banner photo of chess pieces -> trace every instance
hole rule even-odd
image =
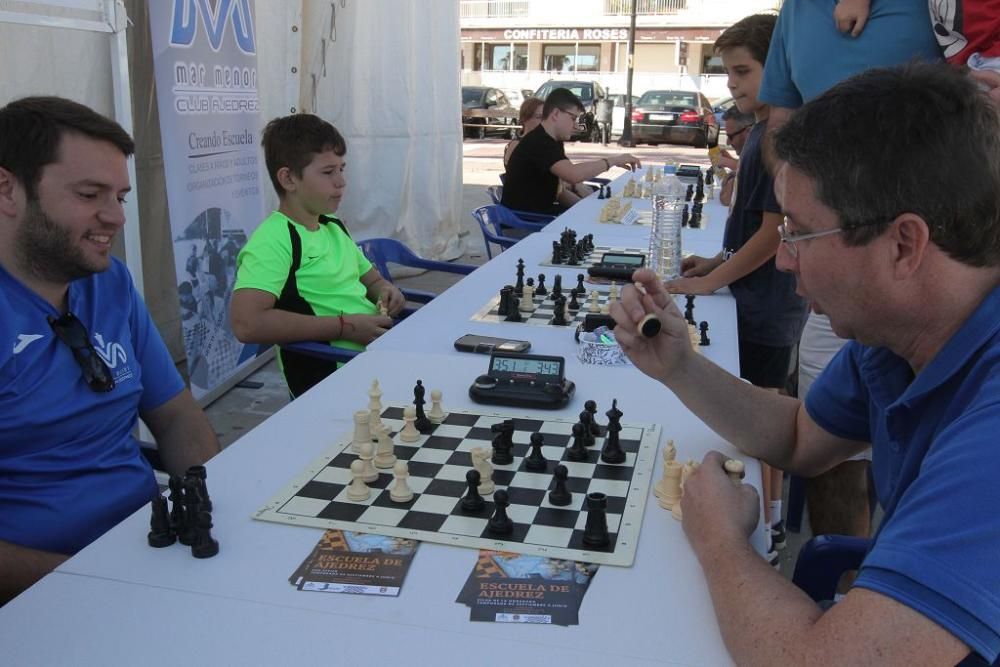
[[[470,621],[479,622],[550,624],[566,626],[579,624],[579,607],[599,565],[539,556],[484,550],[480,550],[475,568],[455,601],[470,606]]]
[[[620,365],[628,365],[630,362],[622,349],[616,341],[613,330],[605,326],[601,326],[591,332],[579,332],[577,356],[582,363],[607,366]]]
[[[389,596],[398,596],[419,542],[409,539],[333,529],[326,531],[312,551],[289,579],[290,583],[303,591]]]

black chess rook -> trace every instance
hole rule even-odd
[[[607,497],[604,493],[594,492],[588,494],[586,500],[587,517],[582,541],[587,547],[598,548],[607,546],[610,542],[610,537],[608,532],[606,511],[607,505]]]
[[[150,522],[150,530],[147,536],[148,545],[155,548],[161,548],[169,546],[176,542],[176,535],[171,528],[167,500],[162,495],[158,494],[152,499],[151,508],[152,512]]]

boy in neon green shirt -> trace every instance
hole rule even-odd
[[[343,137],[331,124],[311,114],[296,114],[272,120],[265,128],[262,139],[268,173],[279,197],[279,207],[261,223],[237,258],[237,276],[230,309],[231,324],[238,339],[246,343],[278,344],[289,342],[326,340],[336,347],[359,350],[393,326],[390,317],[401,312],[406,300],[398,289],[380,275],[354,243],[343,223],[334,216],[347,186],[344,175],[346,147]],[[291,393],[295,398],[336,370],[336,364],[280,349],[278,359]],[[386,306],[389,316],[379,314],[378,301]]]

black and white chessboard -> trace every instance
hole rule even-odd
[[[338,528],[472,548],[490,549],[611,565],[630,566],[634,560],[645,503],[650,487],[660,428],[657,424],[622,424],[620,442],[627,459],[620,465],[604,464],[599,458],[604,435],[597,437],[586,462],[568,461],[565,453],[571,441],[573,420],[523,418],[495,413],[452,411],[432,432],[413,443],[396,442],[395,456],[408,461],[413,499],[405,504],[391,501],[389,491],[394,479],[390,471],[379,470],[379,479],[369,485],[373,492],[365,502],[347,500],[347,488],[351,480],[349,465],[357,456],[351,452],[349,434],[271,499],[253,518],[262,520],[324,528]],[[491,425],[512,417],[515,421],[513,464],[494,467],[493,481],[508,492],[510,504],[506,511],[514,523],[514,532],[499,539],[486,530],[494,506],[489,495],[483,511],[472,514],[462,512],[459,501],[466,491],[466,474],[472,467],[470,452],[475,447],[491,448]],[[583,507],[586,493],[602,492],[608,497],[607,516],[610,544],[602,550],[585,547],[582,540],[587,514]],[[571,505],[559,508],[548,503],[548,492],[553,486],[553,471],[559,463],[569,468],[568,489],[574,494]],[[529,472],[524,468],[531,433],[542,433],[546,442],[542,452],[549,460],[547,472]],[[382,419],[394,436],[402,427],[402,405],[383,409]]]
[[[532,312],[521,311],[522,320],[516,324],[524,324],[540,326],[551,325],[554,314],[555,304],[550,292],[544,296],[534,295],[533,300],[535,307]],[[570,301],[569,289],[564,288],[563,293],[567,300],[567,307],[565,311],[566,328],[575,329],[577,324],[583,322],[587,314],[591,312],[590,307],[590,295],[576,297],[581,308],[575,312],[567,308]],[[476,321],[495,323],[508,323],[505,316],[498,313],[500,299],[499,295],[492,299],[472,316],[471,320]],[[608,292],[598,292],[598,305],[600,310],[610,299]]]
[[[571,271],[582,271],[586,274],[586,269],[600,262],[602,256],[606,253],[629,254],[638,254],[645,255],[650,251],[648,247],[639,248],[635,247],[619,247],[595,245],[594,249],[576,265],[570,265],[565,263],[556,265],[551,262],[551,253],[538,265],[549,267],[554,267],[564,269]]]

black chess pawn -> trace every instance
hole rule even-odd
[[[693,198],[694,192],[694,188],[692,184],[688,184],[686,189],[685,200],[690,202]]]
[[[147,536],[148,545],[155,548],[161,548],[172,545],[176,542],[176,534],[171,530],[169,513],[166,499],[158,493],[152,500],[152,510],[150,522],[150,530]]]
[[[555,305],[553,313],[553,317],[549,324],[559,326],[564,326],[568,324],[565,316],[566,304],[566,298],[560,295],[555,301]]]
[[[681,220],[682,227],[685,227],[689,225],[689,215],[690,217],[689,209],[687,205],[685,205],[682,211]]]
[[[474,513],[483,510],[486,504],[478,490],[481,480],[480,474],[478,470],[472,469],[467,472],[466,479],[468,489],[465,496],[461,500],[461,511],[469,513]]]
[[[597,420],[597,403],[593,400],[587,400],[584,405],[585,410],[591,414],[590,432],[591,436],[596,437],[601,435],[601,428]]]
[[[506,509],[509,505],[508,493],[503,489],[499,489],[494,492],[493,498],[494,508],[494,512],[489,521],[487,526],[490,533],[498,535],[508,534],[513,532],[513,523],[507,514]]]
[[[695,324],[694,316],[693,316],[695,296],[693,295],[685,295],[686,303],[684,316],[685,320],[690,324]]]
[[[208,493],[207,484],[207,471],[204,465],[190,466],[186,472],[186,477],[191,476],[199,481],[199,491],[201,498],[201,509],[204,511],[212,512],[213,508],[211,500]]]
[[[550,504],[557,506],[565,506],[571,504],[572,500],[572,494],[567,487],[568,470],[566,466],[559,464],[555,469],[553,477],[554,479],[554,488],[549,492],[548,497]]]
[[[708,325],[707,321],[702,321],[699,326],[700,335],[699,346],[706,346],[710,345],[710,340],[707,334],[708,334],[709,325]]]
[[[514,287],[514,294],[519,297],[523,295],[524,277],[524,269],[525,267],[523,259],[519,258],[517,263],[516,280]]]
[[[585,296],[588,293],[584,284],[585,276],[582,272],[577,275],[577,285],[572,291],[576,294],[581,297]]]
[[[596,248],[593,239],[593,234],[587,234],[585,237],[587,243],[588,251],[592,251]]]
[[[593,415],[588,410],[584,409],[579,416],[579,423],[583,425],[584,429],[583,435],[585,447],[590,447],[596,444],[596,439],[592,429],[593,423]]]
[[[184,513],[183,480],[179,475],[171,475],[168,481],[169,495],[169,499],[172,505],[169,517],[170,527],[175,534],[179,534],[183,529],[185,521]]]
[[[196,535],[198,514],[200,510],[201,499],[197,480],[190,478],[184,480],[182,485],[183,489],[184,521],[181,529],[177,531],[179,541],[186,546],[193,545]]]
[[[525,280],[525,285],[530,287],[534,287],[535,283],[534,278],[528,276]]]
[[[566,264],[570,266],[578,266],[580,261],[578,251],[575,245],[570,247],[567,256]]]
[[[538,432],[534,432],[530,437],[531,451],[524,461],[524,466],[526,470],[537,472],[546,470],[548,462],[543,453],[542,449],[544,442],[544,436]]]
[[[194,537],[191,547],[192,555],[196,558],[200,559],[213,557],[219,553],[219,542],[213,538],[210,531],[213,526],[210,513],[206,511],[199,511],[195,520]]]
[[[512,456],[513,443],[512,439],[514,428],[512,419],[491,425],[491,432],[496,433],[492,441],[493,449],[491,460],[494,465],[508,465],[513,463],[513,454]]]
[[[605,191],[603,185],[599,187],[597,199],[605,199]]]
[[[562,249],[558,241],[553,240],[552,243],[552,252],[551,263],[557,265],[562,264]]]
[[[551,291],[551,295],[554,300],[562,296],[562,278],[561,274],[556,274],[553,279],[552,287]]]
[[[577,299],[577,293],[575,290],[571,290],[571,298],[567,306],[568,310],[574,313],[580,310],[580,305]]]
[[[705,169],[704,178],[704,183],[707,185],[713,185],[714,181],[714,170],[711,166]]]
[[[540,296],[544,296],[548,294],[548,291],[544,284],[545,278],[545,274],[541,273],[538,276],[537,285],[534,294]]]
[[[597,492],[587,494],[586,500],[587,517],[582,541],[587,547],[598,548],[607,546],[611,540],[608,532],[606,511],[607,505],[607,498],[605,494]]]
[[[576,462],[586,461],[588,457],[588,452],[586,448],[586,443],[585,426],[581,423],[577,423],[572,426],[573,437],[571,445],[567,450],[566,455],[568,460]]]

